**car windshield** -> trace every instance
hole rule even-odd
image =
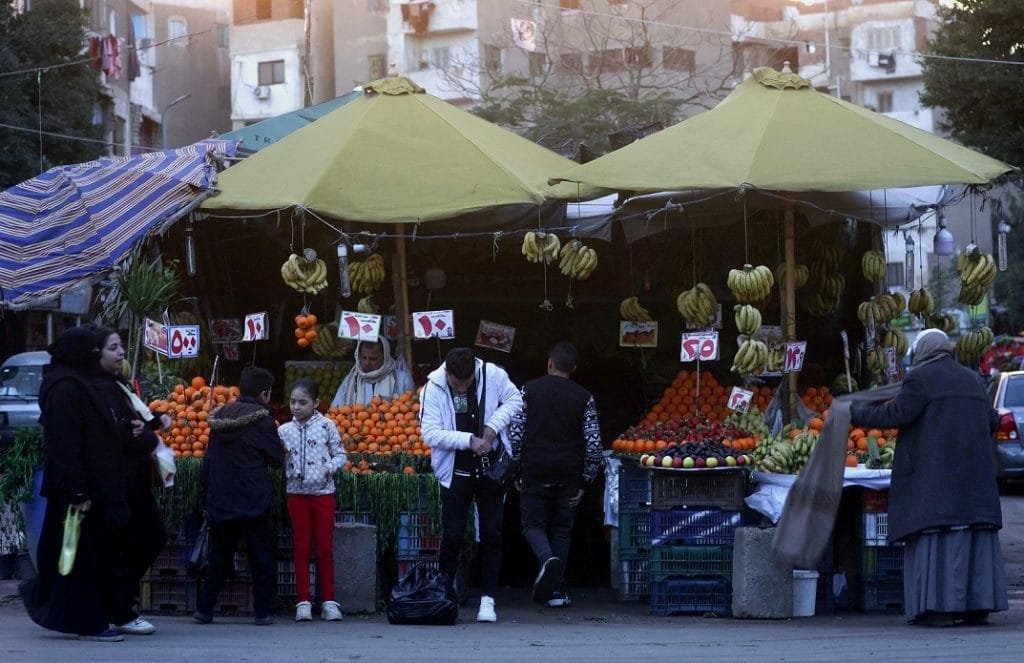
[[[1003,407],[1020,407],[1024,406],[1024,376],[1008,379],[1007,381],[1003,398]]]
[[[42,379],[43,365],[24,365],[22,366],[8,366],[0,370],[0,397],[38,398]]]

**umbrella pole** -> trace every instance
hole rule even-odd
[[[784,213],[784,246],[785,260],[787,267],[785,271],[784,322],[784,337],[786,341],[796,341],[795,290],[795,234],[794,203],[791,196],[787,196]],[[797,392],[797,373],[792,372],[788,374],[789,401],[788,406],[789,414],[791,419],[796,414]]]
[[[408,370],[412,372],[411,331],[407,273],[407,256],[404,233],[405,224],[396,224],[396,254],[392,269],[397,321],[399,332],[399,342]]]

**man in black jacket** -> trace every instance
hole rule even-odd
[[[207,513],[210,530],[209,566],[207,580],[203,585],[193,617],[198,623],[210,623],[219,592],[232,566],[238,539],[244,535],[252,584],[255,625],[272,624],[271,610],[274,576],[269,516],[273,493],[268,467],[283,467],[286,449],[280,439],[268,404],[274,379],[270,371],[257,367],[247,367],[242,372],[239,386],[240,398],[210,413],[209,420],[211,439],[201,470],[202,504]]]
[[[533,601],[555,607],[567,607],[570,602],[562,587],[565,565],[570,549],[575,507],[581,502],[585,485],[593,481],[601,464],[602,448],[596,405],[591,394],[569,378],[577,366],[577,351],[569,342],[556,343],[549,353],[546,376],[527,382],[522,389],[523,409],[511,420],[510,433],[513,455],[520,468],[521,511],[523,534],[541,565],[533,587]]]

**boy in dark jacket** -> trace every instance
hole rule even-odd
[[[255,625],[272,625],[271,609],[274,575],[269,515],[273,492],[268,467],[282,467],[285,459],[285,449],[278,435],[269,404],[274,377],[269,371],[258,367],[247,367],[242,372],[239,386],[240,398],[212,412],[208,420],[212,436],[201,469],[202,504],[207,514],[210,530],[209,566],[207,580],[202,587],[193,618],[200,623],[209,623],[220,590],[232,567],[238,539],[244,536],[249,567],[252,578]]]

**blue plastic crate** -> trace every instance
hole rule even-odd
[[[416,559],[437,555],[440,547],[441,529],[438,523],[426,512],[406,512],[400,514],[399,528],[397,537],[396,558],[401,560]]]
[[[648,597],[650,593],[650,562],[648,558],[639,557],[630,559],[620,559],[620,572],[619,601],[636,601]]]
[[[669,545],[733,545],[735,533],[742,523],[742,513],[738,511],[715,509],[673,509],[651,511],[650,540],[652,546]]]
[[[741,510],[744,506],[748,473],[744,468],[693,470],[654,470],[651,479],[651,508],[660,510],[680,508],[714,507],[730,510]]]
[[[723,616],[731,615],[732,592],[731,583],[719,578],[671,578],[651,583],[651,614],[662,616],[677,614],[703,614],[712,613]]]
[[[649,510],[634,510],[619,513],[619,544],[620,558],[646,556],[651,546],[651,522],[652,515]]]
[[[902,581],[904,565],[905,551],[905,546],[865,546],[860,549],[861,559],[861,576],[863,580],[892,581]]]
[[[629,463],[623,462],[619,468],[618,491],[619,512],[634,510],[650,506],[651,501],[651,472],[645,468]]]
[[[650,554],[650,562],[651,580],[658,582],[674,576],[693,576],[718,577],[731,581],[732,575],[733,545],[690,545],[688,546],[652,546]]]

